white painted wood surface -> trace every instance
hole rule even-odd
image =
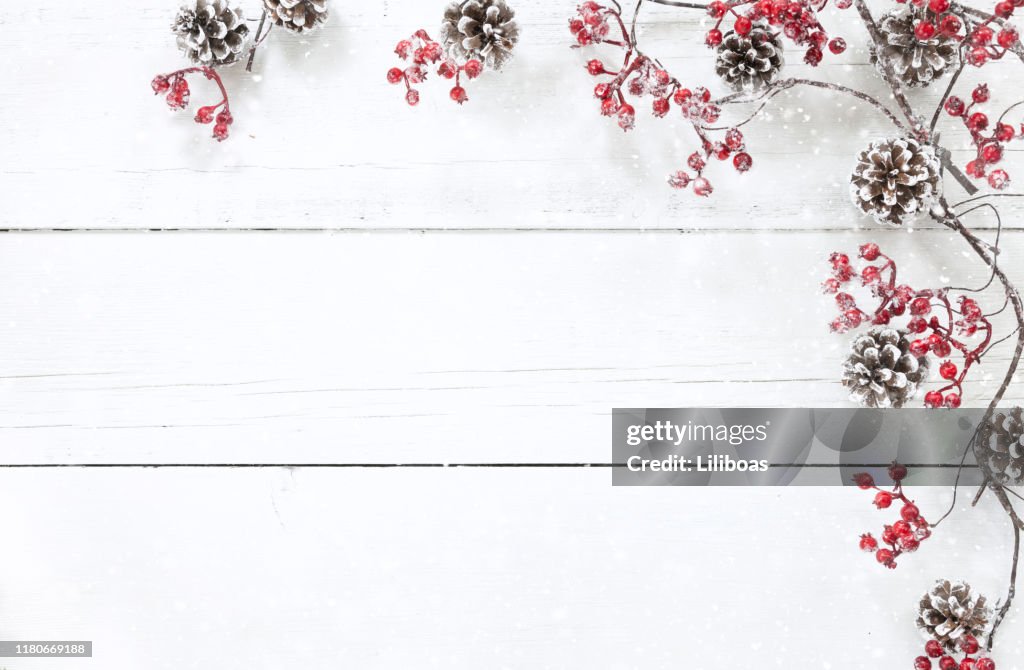
[[[826,332],[832,306],[817,291],[828,252],[876,239],[900,259],[908,281],[983,282],[983,268],[944,230],[878,230],[846,204],[846,178],[855,152],[887,129],[873,111],[817,92],[780,98],[769,118],[747,129],[757,168],[741,178],[716,168],[716,196],[702,201],[663,184],[693,144],[679,123],[640,117],[637,131],[625,135],[597,114],[565,25],[573,2],[518,1],[525,40],[508,71],[473,83],[466,107],[451,105],[440,82],[425,84],[423,106],[411,111],[384,78],[396,39],[436,23],[442,5],[409,0],[339,5],[328,28],[305,43],[276,33],[257,59],[258,77],[230,73],[237,135],[222,146],[148,94],[148,79],[181,63],[166,29],[174,4],[142,0],[114,13],[78,3],[17,3],[0,14],[0,228],[35,231],[67,229],[124,231],[0,235],[0,458],[3,462],[436,461],[605,461],[612,406],[843,406],[836,374],[847,341]],[[755,665],[837,668],[908,663],[920,650],[911,622],[915,598],[937,576],[965,577],[996,598],[1003,586],[1007,530],[992,505],[963,513],[896,573],[881,571],[852,547],[857,534],[882,523],[860,492],[837,489],[709,491],[611,489],[607,471],[129,471],[0,471],[0,495],[11,533],[0,560],[0,638],[57,636],[97,640],[95,667],[353,668],[734,668]],[[641,28],[646,47],[689,82],[714,84],[696,15],[648,7]],[[882,96],[862,50],[853,50],[809,75],[867,87]],[[1006,363],[1006,348],[993,352],[967,401],[981,405]],[[1020,282],[1024,240],[1017,230],[1004,234],[1005,268]],[[985,71],[999,101],[1009,103],[1018,74],[1003,65]],[[1020,667],[1016,619],[1007,625],[999,667]],[[852,44],[863,38],[847,14],[828,17]],[[947,491],[920,491],[925,511],[948,505]],[[965,136],[946,122],[946,141],[963,161]],[[1020,230],[1021,209],[1006,202],[1006,227]],[[237,231],[146,234],[153,228]],[[32,668],[77,667],[65,660]],[[52,37],[40,56],[40,30]]]

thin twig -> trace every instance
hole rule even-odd
[[[250,50],[249,56],[246,67],[246,72],[252,72],[256,51],[259,46],[270,32],[274,24],[271,24],[271,29],[268,29],[266,35],[261,36],[268,14],[267,10],[264,9],[259,22],[253,44]]]

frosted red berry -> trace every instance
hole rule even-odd
[[[886,491],[881,491],[875,495],[874,504],[878,509],[885,509],[891,506],[893,501],[893,497],[892,494]]]
[[[920,656],[915,659],[914,664],[914,670],[931,670],[932,666],[932,661],[928,657],[924,656]]]

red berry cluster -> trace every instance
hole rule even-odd
[[[665,117],[676,104],[685,120],[691,124],[701,144],[701,150],[691,154],[687,161],[688,170],[679,170],[668,177],[669,185],[681,190],[692,185],[695,194],[708,197],[713,191],[711,183],[704,177],[704,170],[712,158],[722,161],[731,160],[735,169],[742,173],[752,168],[753,159],[746,151],[744,136],[737,128],[713,129],[708,126],[718,121],[722,109],[712,100],[710,91],[703,87],[692,89],[686,88],[656,61],[639,52],[618,10],[592,2],[585,2],[577,7],[578,16],[570,21],[570,30],[576,39],[576,47],[598,44],[609,44],[626,50],[621,69],[610,69],[599,59],[590,59],[585,66],[590,75],[604,79],[595,85],[594,92],[602,115],[616,118],[619,127],[626,131],[633,129],[636,123],[636,108],[627,101],[627,94],[635,98],[650,97],[652,114],[659,119]],[[713,139],[710,133],[724,131],[719,140]]]
[[[863,490],[877,490],[873,503],[879,509],[888,509],[896,502],[902,503],[900,510],[900,519],[889,525],[884,526],[880,539],[884,546],[880,546],[879,540],[869,533],[861,536],[859,543],[861,550],[874,554],[879,564],[894,570],[897,566],[896,560],[901,554],[916,552],[921,543],[932,535],[928,522],[921,516],[919,509],[903,492],[902,481],[907,477],[907,468],[895,461],[887,470],[894,483],[892,491],[884,490],[877,487],[872,476],[867,473],[859,473],[853,476],[854,483]]]
[[[992,340],[993,328],[977,301],[966,296],[959,296],[954,303],[946,289],[932,290],[916,290],[906,284],[897,284],[897,270],[895,262],[881,251],[877,244],[870,243],[860,246],[858,257],[869,263],[858,269],[853,266],[848,255],[836,252],[830,258],[832,276],[823,283],[823,292],[834,295],[840,314],[830,325],[832,332],[843,333],[866,324],[886,325],[901,317],[904,321],[901,328],[920,337],[910,343],[910,352],[919,357],[930,354],[940,359],[939,374],[949,384],[925,395],[925,406],[955,408],[960,407],[963,391],[962,386],[970,368],[981,359]],[[870,311],[861,310],[854,296],[843,288],[854,289],[857,279],[862,287],[868,287],[879,305]],[[955,351],[963,358],[962,368],[947,358]],[[971,337],[979,341],[972,346],[963,341]]]
[[[219,89],[222,97],[218,103],[199,108],[194,118],[195,122],[204,125],[214,123],[212,137],[220,142],[228,138],[230,127],[233,123],[227,91],[219,75],[214,68],[207,67],[193,67],[162,75],[158,75],[150,82],[155,95],[166,94],[166,101],[171,110],[185,110],[190,103],[191,90],[186,76],[195,73],[200,73],[208,79],[215,82]]]
[[[982,22],[969,21],[966,25],[954,6],[953,0],[910,0],[916,6],[922,9],[921,17],[915,25],[915,33],[919,40],[928,40],[939,34],[965,43],[965,59],[970,64],[979,67],[993,60],[1001,59],[1007,51],[1019,45],[1019,33],[1013,26],[1006,22],[1013,14],[1016,8],[1024,6],[1024,0],[998,0],[992,15]],[[908,0],[896,0],[905,5]]]
[[[825,45],[834,55],[846,51],[846,42],[841,38],[829,39],[827,33],[817,18],[817,12],[824,8],[827,0],[816,1],[814,6],[806,0],[714,0],[708,4],[707,12],[716,21],[705,37],[705,43],[713,49],[723,41],[722,23],[729,17],[733,20],[732,29],[741,36],[749,35],[756,22],[762,21],[781,29],[782,34],[799,46],[805,47],[804,62],[815,67],[822,61]],[[852,0],[836,0],[836,6],[844,10],[852,5]]]
[[[391,68],[387,74],[387,81],[392,84],[404,83],[406,88],[405,101],[411,106],[418,105],[420,98],[419,91],[412,86],[426,81],[428,75],[429,67],[440,62],[436,73],[445,79],[455,80],[448,97],[460,105],[469,99],[466,91],[461,84],[462,75],[471,80],[479,76],[483,70],[483,63],[477,59],[470,59],[461,65],[446,57],[440,44],[432,40],[426,31],[421,29],[410,37],[399,42],[394,51],[403,60],[411,60],[411,64],[403,69],[398,67]]]
[[[916,658],[914,664],[914,670],[931,670],[934,666],[941,670],[996,670],[996,664],[991,658],[978,656],[981,651],[981,646],[978,640],[973,636],[968,634],[960,638],[958,644],[960,650],[964,655],[962,659],[958,661],[953,655],[947,654],[942,644],[937,640],[929,640],[925,646],[925,654]]]
[[[989,185],[998,191],[1007,188],[1010,182],[1009,176],[1004,169],[996,169],[989,171],[989,167],[999,163],[1004,156],[1004,145],[1017,137],[1024,136],[1024,123],[1019,135],[1013,126],[1002,122],[1002,116],[992,127],[988,116],[983,112],[975,110],[975,106],[989,101],[990,93],[987,84],[981,84],[974,89],[969,104],[957,96],[950,96],[945,103],[945,109],[949,115],[960,118],[970,133],[976,152],[976,157],[965,166],[967,174],[975,178],[987,177]]]

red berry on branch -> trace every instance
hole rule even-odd
[[[978,659],[975,666],[975,670],[995,670],[996,666],[995,662],[991,659],[986,657]]]
[[[823,58],[823,54],[820,48],[816,47],[811,47],[805,52],[804,62],[809,65],[814,66],[819,65]]]
[[[1011,141],[1015,136],[1015,131],[1012,125],[1001,123],[997,123],[995,134],[995,137],[998,141],[1005,142]]]
[[[966,105],[962,99],[956,96],[951,96],[947,99],[944,107],[948,114],[952,116],[960,116],[964,113]]]
[[[906,466],[898,462],[894,461],[888,468],[888,475],[894,482],[899,483],[903,481],[908,476],[908,470]]]
[[[984,162],[980,160],[972,160],[965,166],[965,170],[970,177],[980,178],[985,176],[986,171]]]
[[[915,27],[915,34],[918,39],[922,41],[926,41],[932,38],[937,31],[935,25],[928,21],[920,21]]]
[[[869,473],[864,472],[853,475],[852,480],[860,489],[865,490],[873,488],[875,484],[873,477]]]
[[[715,0],[707,6],[708,15],[715,19],[723,17],[728,10],[728,6],[719,0]]]
[[[893,499],[892,494],[886,491],[880,491],[875,497],[873,503],[878,509],[885,509],[891,506]]]
[[[483,65],[481,61],[477,59],[469,59],[462,68],[468,78],[473,79],[477,78],[483,72]]]
[[[941,377],[947,380],[951,380],[955,379],[958,373],[958,367],[951,361],[947,360],[940,365],[939,372]]]
[[[832,54],[838,55],[844,52],[847,48],[847,44],[845,40],[841,38],[833,38],[828,44],[829,49]]]
[[[937,391],[931,391],[926,394],[924,400],[926,407],[932,408],[936,408],[941,406],[943,402],[943,395]]]
[[[206,106],[198,109],[195,116],[195,122],[202,124],[208,124],[213,122],[215,114],[215,107]]]
[[[867,266],[862,269],[861,274],[863,285],[866,285],[878,282],[880,279],[880,270],[875,266]]]
[[[892,551],[888,549],[879,549],[876,553],[876,560],[887,567],[891,568],[895,568],[894,555]]]
[[[956,393],[950,393],[946,395],[943,403],[945,407],[952,409],[956,409],[960,407],[962,400],[960,395]]]
[[[685,171],[677,171],[669,176],[668,181],[671,188],[678,189],[684,189],[690,184],[690,177]]]
[[[936,14],[943,14],[949,9],[950,5],[950,0],[931,0],[928,2],[928,6],[931,11]]]
[[[970,38],[971,43],[975,46],[986,46],[992,41],[994,34],[992,29],[985,25],[978,25],[971,35]]]
[[[994,10],[995,15],[1001,18],[1006,19],[1010,17],[1014,12],[1014,6],[1011,2],[1004,0],[1004,1],[997,3]]]
[[[979,84],[972,92],[972,98],[975,103],[981,104],[987,102],[990,98],[990,93],[987,84]]]
[[[920,297],[913,300],[910,304],[910,310],[912,315],[918,316],[926,314],[930,312],[932,308],[931,302],[928,298]]]
[[[394,67],[389,70],[387,74],[387,81],[392,84],[396,84],[402,81],[404,77],[403,72],[400,68]]]
[[[985,145],[982,151],[982,159],[988,164],[998,163],[1001,159],[1003,154],[1002,147],[996,143]]]
[[[710,29],[706,35],[705,42],[708,47],[716,47],[720,45],[723,39],[723,35],[721,31],[717,29]]]
[[[592,75],[596,76],[602,74],[606,72],[605,68],[603,64],[599,59],[593,59],[587,62],[586,67],[587,71]]]
[[[734,24],[734,31],[741,36],[746,36],[752,31],[752,23],[750,19],[744,16],[738,16]]]
[[[932,658],[940,658],[944,653],[942,644],[936,640],[933,639],[928,641],[925,647],[925,651],[928,656]]]
[[[217,141],[221,142],[227,139],[229,135],[229,128],[227,124],[216,123],[214,127],[212,135]]]
[[[627,103],[621,106],[618,111],[618,123],[619,127],[626,131],[633,129],[635,126],[635,109]]]
[[[962,22],[958,17],[950,13],[942,18],[939,25],[939,30],[943,35],[951,37],[956,36],[960,31],[962,27]]]
[[[420,99],[420,96],[417,90],[411,89],[407,91],[405,98],[408,106],[414,106],[418,104]]]
[[[709,196],[713,192],[713,188],[710,182],[706,178],[700,177],[693,181],[695,182],[693,188],[696,195],[703,197]]]
[[[968,657],[964,657],[966,658],[962,659],[959,666],[960,670],[975,670],[975,659]]]
[[[867,243],[860,246],[859,251],[860,257],[869,261],[874,261],[878,259],[881,253],[878,245],[874,243]]]
[[[167,92],[171,86],[169,79],[163,75],[157,75],[151,82],[152,89],[156,95]]]
[[[906,503],[901,510],[901,518],[908,522],[916,521],[920,516],[920,512],[918,507],[912,503]]]
[[[873,325],[885,325],[889,323],[891,319],[889,312],[883,311],[876,314],[872,321]]]
[[[977,638],[973,635],[969,634],[964,634],[959,640],[958,645],[963,652],[970,655],[976,654],[980,648],[980,644]]]
[[[989,55],[984,46],[977,46],[967,51],[967,59],[968,63],[974,66],[979,67],[983,66],[988,61]]]
[[[731,128],[726,132],[725,139],[726,146],[735,151],[741,150],[744,146],[744,138],[741,131],[735,128]]]
[[[461,105],[468,100],[468,96],[465,89],[460,86],[454,86],[450,91],[449,95],[451,99]]]
[[[870,534],[861,535],[859,546],[862,551],[869,552],[873,552],[877,550],[878,546],[877,540]]]
[[[611,92],[611,88],[609,84],[605,83],[600,83],[595,86],[594,91],[594,96],[599,99],[604,99],[608,97]]]
[[[988,177],[989,184],[993,189],[1002,190],[1008,187],[1010,183],[1009,175],[1002,169],[998,169],[990,173]]]
[[[619,103],[615,97],[611,96],[604,99],[601,104],[601,114],[605,116],[612,116],[618,111]]]
[[[1016,45],[1019,41],[1019,33],[1014,27],[1007,27],[1000,30],[997,36],[997,41],[1002,48],[1009,49]]]
[[[915,670],[931,670],[932,666],[932,662],[928,657],[924,656],[920,656],[915,659],[914,664]]]
[[[652,104],[652,108],[653,114],[657,117],[664,117],[670,110],[670,103],[668,98],[656,98]]]
[[[959,664],[955,659],[948,655],[942,657],[939,662],[939,666],[940,670],[958,670]]]
[[[830,294],[834,294],[839,290],[840,284],[837,280],[833,278],[829,278],[823,282],[822,287],[824,293]],[[737,159],[734,156],[734,165]]]

